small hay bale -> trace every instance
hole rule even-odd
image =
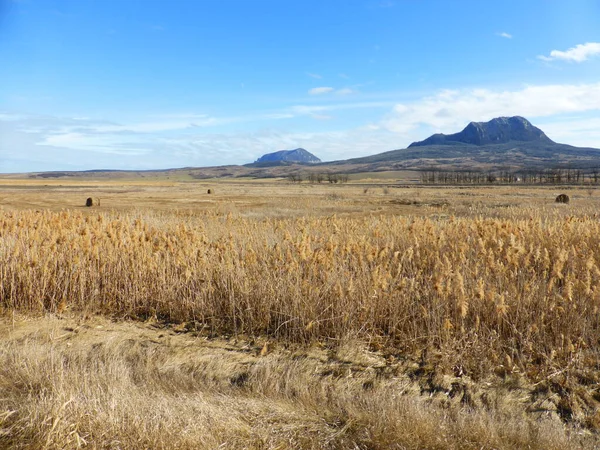
[[[212,189],[208,189],[207,192],[207,194],[213,194],[213,190]]]
[[[86,207],[99,206],[100,206],[100,200],[99,198],[95,198],[89,197],[86,201]]]
[[[570,200],[569,196],[565,194],[561,194],[556,197],[555,202],[558,203],[568,204]]]

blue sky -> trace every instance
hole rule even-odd
[[[575,145],[600,147],[600,1],[544,1],[345,0],[0,0],[0,172],[95,169],[99,168],[142,169],[248,163],[271,151],[303,147],[325,160],[346,159],[404,147],[435,132],[455,133],[471,121],[484,121],[502,115],[523,115],[545,131],[554,140]]]

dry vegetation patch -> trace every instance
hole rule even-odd
[[[454,218],[434,220],[428,218],[383,216],[361,218],[255,219],[209,213],[194,216],[97,214],[66,212],[8,212],[0,218],[1,305],[8,310],[54,313],[65,308],[120,317],[158,317],[166,321],[188,322],[214,333],[225,332],[272,336],[302,343],[354,334],[375,339],[409,352],[432,348],[448,354],[448,363],[478,375],[504,363],[507,356],[519,370],[553,371],[559,365],[585,366],[595,355],[599,325],[600,274],[598,254],[600,223],[594,216],[517,219]]]
[[[301,187],[294,197],[288,190],[271,197],[220,185],[218,198],[190,202],[193,191],[206,198],[206,190],[188,188],[165,210],[167,192],[154,187],[139,194],[143,204],[161,206],[151,210],[109,208],[102,193],[102,209],[79,208],[59,211],[13,207],[0,212],[0,309],[5,318],[0,356],[0,444],[10,448],[74,448],[79,445],[112,448],[480,448],[560,448],[597,445],[600,411],[600,224],[593,198],[572,192],[570,205],[554,205],[555,192],[482,189],[469,196],[468,191],[418,190],[366,193],[362,187],[333,189]],[[21,314],[42,319],[10,322]],[[114,322],[76,317],[110,317]],[[194,209],[176,210],[174,203],[190,206]]]
[[[296,448],[451,449],[512,448],[557,449],[593,446],[595,440],[578,430],[565,428],[557,418],[547,414],[538,417],[528,412],[522,397],[531,387],[517,387],[498,379],[482,392],[474,388],[471,395],[487,396],[498,403],[488,408],[466,406],[463,396],[440,391],[434,395],[421,392],[420,383],[405,374],[406,363],[398,360],[387,361],[382,353],[374,352],[358,340],[346,340],[336,347],[305,347],[276,343],[267,355],[260,355],[265,343],[242,337],[212,339],[155,325],[113,322],[98,318],[48,318],[2,321],[0,329],[3,338],[0,347],[0,447],[9,448]]]

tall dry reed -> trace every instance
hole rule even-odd
[[[99,213],[61,212],[10,212],[0,216],[0,305],[5,309],[40,312],[70,309],[116,316],[141,317],[155,316],[169,321],[184,321],[213,333],[262,334],[302,342],[354,335],[389,344],[405,351],[448,350],[450,362],[477,372],[483,365],[507,360],[524,370],[530,365],[551,367],[593,358],[600,329],[600,222],[592,217],[574,218],[489,219],[481,218],[441,219],[384,217],[354,218],[247,219],[210,213],[189,218],[172,215]]]

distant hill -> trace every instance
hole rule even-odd
[[[302,163],[307,164],[320,163],[321,160],[303,148],[298,148],[293,150],[283,150],[272,153],[266,154],[259,158],[254,164],[258,165],[274,163]]]
[[[506,168],[513,169],[569,167],[580,168],[600,167],[600,149],[575,147],[554,142],[540,129],[534,126],[525,118],[518,116],[496,118],[488,122],[471,122],[460,132],[453,134],[435,134],[422,141],[412,143],[408,148],[390,151],[366,157],[334,162],[333,164],[345,164],[360,165],[362,170],[389,170],[420,169],[433,166],[438,167],[469,169],[491,169]]]
[[[587,172],[600,170],[600,149],[576,147],[554,142],[541,130],[521,116],[495,118],[487,122],[471,122],[460,132],[452,134],[435,134],[422,141],[412,143],[408,148],[393,150],[365,157],[322,163],[319,158],[304,149],[286,150],[266,154],[253,163],[242,166],[194,167],[149,171],[115,171],[103,170],[80,172],[45,172],[28,174],[32,178],[129,178],[160,177],[173,180],[182,179],[200,179],[242,177],[272,178],[287,177],[291,174],[323,173],[354,173],[434,169],[447,170],[494,170],[521,171],[563,168],[582,169]]]
[[[519,116],[512,117],[501,117],[493,119],[488,122],[470,122],[461,132],[449,135],[441,134],[435,134],[422,141],[412,143],[408,148],[421,146],[469,144],[480,146],[485,145],[507,143],[511,141],[526,142],[535,142],[547,144],[555,143],[546,136],[544,132],[530,123],[527,119]]]

